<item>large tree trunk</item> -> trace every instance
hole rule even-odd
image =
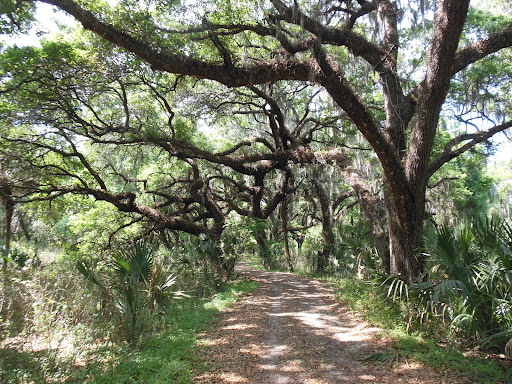
[[[264,268],[268,269],[272,268],[273,264],[271,257],[270,251],[268,247],[268,243],[266,235],[265,230],[261,229],[257,229],[254,233],[254,237],[258,245],[260,257]]]
[[[262,203],[264,192],[264,183],[265,173],[259,173],[254,176],[254,188],[255,192],[252,197],[252,217],[261,220],[268,219],[268,216],[265,216],[262,209]],[[271,269],[274,265],[268,245],[267,235],[264,227],[259,225],[254,231],[254,236],[258,245],[260,257],[264,268]]]
[[[5,231],[5,241],[2,260],[2,272],[3,277],[2,282],[2,288],[5,295],[11,291],[10,280],[7,275],[8,258],[10,254],[10,246],[12,226],[12,219],[14,212],[14,206],[15,206],[10,187],[6,177],[2,176],[0,179],[0,202],[3,203],[5,211],[5,220],[6,224]],[[9,304],[6,296],[0,306],[0,317],[5,318],[7,314]]]
[[[413,281],[422,271],[422,264],[418,258],[418,251],[421,243],[420,234],[421,227],[415,222],[403,222],[396,213],[396,208],[392,205],[388,207],[389,239],[390,258],[389,261],[389,273],[395,275],[400,275],[408,281]]]
[[[408,281],[412,281],[422,274],[425,262],[420,252],[421,231],[425,210],[425,197],[429,173],[430,156],[435,137],[441,109],[446,97],[453,74],[451,70],[469,5],[469,0],[447,0],[439,5],[436,12],[434,24],[434,32],[427,61],[426,77],[418,96],[418,102],[412,119],[409,125],[410,131],[410,139],[406,154],[401,154],[405,181],[396,179],[393,170],[383,162],[390,193],[388,205],[391,259],[390,258],[391,273],[403,275]],[[394,109],[387,109],[388,116],[395,114]],[[396,140],[391,140],[396,149],[400,147]],[[396,126],[394,131],[401,132],[400,127]]]
[[[215,246],[213,251],[210,257],[210,261],[216,277],[222,281],[226,281],[230,279],[234,271],[235,264],[235,260],[230,258],[226,258],[220,246],[221,242],[221,238],[223,233],[224,227],[224,221],[220,221],[214,225],[210,231],[210,235],[213,242]]]

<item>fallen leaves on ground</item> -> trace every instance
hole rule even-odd
[[[370,359],[364,360],[360,356],[382,353],[389,342],[377,336],[377,329],[369,327],[361,319],[334,300],[332,289],[326,284],[317,280],[285,273],[252,270],[243,265],[240,269],[241,275],[260,282],[260,288],[221,314],[218,323],[211,329],[201,335],[197,355],[205,365],[194,372],[194,382],[202,384],[211,383],[290,384],[294,383],[317,384],[352,383],[417,383],[428,384],[451,383],[472,383],[469,379],[458,374],[437,372],[416,362],[393,356],[392,363]]]

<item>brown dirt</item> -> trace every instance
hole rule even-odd
[[[206,372],[195,372],[195,383],[219,383],[289,384],[296,383],[319,384],[344,383],[472,383],[468,378],[452,373],[439,373],[418,363],[399,359],[398,364],[364,362],[360,357],[367,353],[392,349],[385,337],[377,337],[378,329],[369,327],[358,315],[351,312],[334,300],[333,290],[326,284],[317,280],[291,274],[251,270],[242,264],[239,268],[241,275],[259,282],[259,289],[221,314],[219,321],[214,327],[200,336],[199,358],[209,366]]]

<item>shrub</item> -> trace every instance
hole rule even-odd
[[[425,249],[428,256],[427,273],[423,280],[409,285],[397,276],[381,276],[378,280],[382,285],[387,287],[387,294],[389,298],[407,303],[409,311],[422,320],[431,315],[441,318],[449,326],[452,338],[463,339],[475,345],[490,347],[494,345],[510,355],[510,346],[512,342],[512,293],[510,289],[512,281],[512,229],[509,224],[499,218],[491,218],[483,221],[459,222],[454,227],[442,226],[437,230],[430,230],[425,237]]]
[[[89,265],[82,261],[76,262],[77,269],[91,282],[98,286],[113,304],[116,309],[121,316],[123,326],[126,331],[126,339],[131,345],[135,345],[143,327],[143,317],[146,311],[154,313],[161,309],[164,309],[171,299],[183,296],[183,292],[171,290],[176,282],[176,276],[168,272],[161,263],[156,260],[153,247],[147,240],[140,240],[112,254],[112,261],[107,272],[100,276],[92,270]]]

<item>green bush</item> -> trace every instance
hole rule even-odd
[[[100,277],[83,261],[76,262],[77,269],[91,282],[98,286],[101,290],[111,301],[121,316],[122,324],[126,330],[126,339],[131,345],[135,345],[144,325],[144,316],[147,310],[153,313],[160,309],[164,309],[171,299],[183,296],[181,291],[171,291],[176,282],[176,277],[163,268],[163,264],[156,261],[154,248],[147,240],[140,240],[112,254],[112,263],[110,267],[111,271]]]
[[[334,280],[337,296],[353,310],[362,314],[368,322],[384,329],[382,333],[386,338],[391,337],[393,341],[393,348],[375,353],[360,355],[365,360],[391,364],[402,359],[420,361],[431,367],[441,371],[449,370],[458,371],[476,382],[489,384],[510,383],[512,379],[512,372],[506,366],[502,366],[491,359],[483,359],[476,357],[467,357],[451,345],[433,338],[431,332],[424,332],[431,329],[424,328],[422,333],[418,329],[412,330],[408,319],[411,303],[405,303],[401,301],[390,302],[386,299],[389,291],[383,292],[380,286],[356,279],[352,276]],[[432,326],[431,321],[428,328]],[[437,327],[438,322],[434,322]]]
[[[381,276],[378,280],[387,290],[387,296],[393,300],[405,303],[412,314],[423,320],[432,316],[442,319],[448,325],[451,337],[479,347],[497,347],[510,356],[510,346],[512,342],[512,292],[510,288],[512,281],[512,229],[509,224],[499,218],[493,218],[482,221],[460,222],[453,227],[443,226],[436,230],[430,230],[425,237],[425,249],[428,256],[427,273],[423,280],[409,285],[397,276]]]

